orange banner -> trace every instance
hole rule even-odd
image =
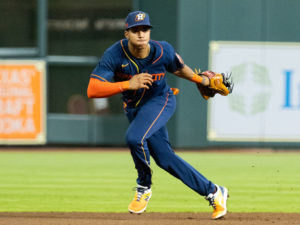
[[[0,62],[0,144],[42,144],[46,142],[46,131],[45,88],[45,62],[40,60],[34,61],[25,60],[15,61],[5,60]]]

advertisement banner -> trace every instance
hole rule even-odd
[[[44,61],[38,60],[0,60],[0,144],[10,144],[14,145],[21,144],[44,144],[46,141],[46,100],[45,96],[46,92],[45,80],[46,72],[46,65]]]
[[[215,141],[227,141],[292,142],[300,142],[300,65],[299,61],[300,57],[300,43],[244,42],[222,42],[214,41],[210,43],[210,53],[209,66],[212,71],[232,73],[234,84],[233,93],[226,97],[218,95],[214,98],[209,100],[208,107],[208,140]]]

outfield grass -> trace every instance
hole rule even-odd
[[[135,185],[136,173],[129,151],[119,152],[63,152],[46,151],[42,152],[0,152],[0,212],[38,211],[42,212],[53,211],[60,211],[65,212],[78,211],[101,212],[127,212],[127,206],[132,199],[134,194],[132,189]],[[208,178],[218,184],[222,184],[229,188],[230,196],[228,207],[231,212],[300,212],[300,153],[261,153],[255,151],[250,153],[211,153],[179,152],[178,154],[190,163]],[[210,212],[211,210],[206,201],[179,181],[160,169],[153,163],[153,195],[147,211],[154,212]]]

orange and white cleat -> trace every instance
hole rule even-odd
[[[146,209],[149,201],[152,195],[152,193],[151,188],[146,187],[139,185],[136,188],[136,192],[134,198],[130,204],[129,203],[128,209],[130,213],[134,213],[138,214],[143,213]]]
[[[228,195],[228,189],[224,187],[216,185],[217,189],[217,190],[213,195],[212,193],[208,195],[208,196],[204,198],[209,201],[209,203],[213,208],[214,210],[212,215],[212,219],[218,219],[226,215],[227,211],[227,205],[226,207]]]

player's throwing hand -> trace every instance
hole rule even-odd
[[[137,90],[141,88],[144,88],[149,89],[149,86],[152,86],[153,78],[152,80],[152,75],[147,73],[140,73],[140,74],[133,76],[129,81],[129,90]]]

